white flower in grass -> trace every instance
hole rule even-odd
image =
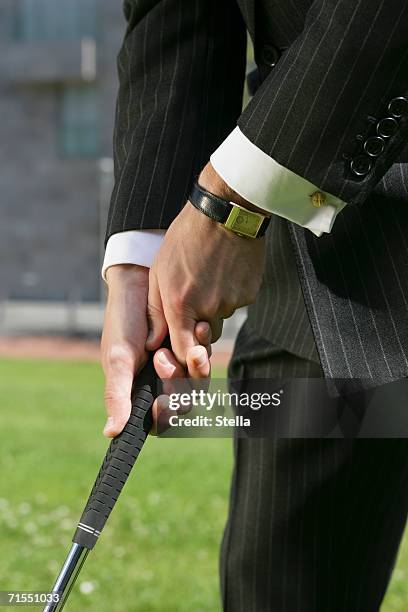
[[[67,516],[69,513],[69,508],[63,504],[55,509],[54,514],[57,517],[61,518]]]
[[[91,581],[84,581],[80,583],[79,589],[82,594],[88,595],[92,593],[95,589],[95,584]]]
[[[148,527],[137,521],[132,521],[131,526],[132,530],[137,533],[140,537],[145,537],[149,535],[150,533],[150,529],[149,531]]]
[[[198,549],[196,553],[197,558],[201,560],[206,559],[208,556],[208,551],[204,549]]]
[[[59,526],[62,530],[69,530],[73,529],[74,526],[72,521],[68,518],[65,518],[60,521]]]
[[[37,516],[37,522],[41,525],[48,525],[51,521],[50,516],[45,514],[41,514]]]
[[[60,562],[56,560],[50,560],[47,564],[47,568],[53,576],[60,568]]]
[[[218,496],[214,496],[211,501],[211,503],[212,507],[217,509],[222,508],[223,508],[225,503],[224,499]]]
[[[149,582],[153,580],[154,576],[153,572],[149,570],[142,570],[140,573],[140,578],[144,581]]]
[[[156,505],[160,502],[161,498],[162,497],[160,492],[158,491],[152,491],[148,496],[148,503],[151,505]]]
[[[23,502],[19,505],[18,510],[19,514],[26,515],[30,513],[31,511],[31,505],[27,502]]]
[[[4,520],[4,521],[8,528],[12,529],[16,529],[18,526],[18,521],[12,516],[7,516]]]
[[[32,534],[36,532],[37,530],[37,525],[32,521],[28,521],[30,522],[25,523],[23,527],[23,530],[28,534]]]

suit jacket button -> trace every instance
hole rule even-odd
[[[384,151],[385,143],[382,137],[378,136],[374,136],[367,139],[364,144],[364,149],[367,154],[372,157],[376,157],[380,155]]]
[[[358,176],[366,176],[370,171],[372,164],[371,159],[365,155],[360,155],[356,157],[351,161],[350,167],[353,173]]]
[[[398,128],[398,123],[395,118],[391,117],[387,117],[380,120],[377,124],[377,134],[385,138],[389,138],[393,136],[396,132]]]
[[[279,50],[275,46],[271,45],[264,45],[261,50],[260,59],[262,63],[272,68],[275,66],[279,59],[281,54]]]
[[[391,115],[395,118],[399,118],[404,116],[408,114],[408,98],[400,96],[395,98],[391,100],[388,106],[388,109]]]

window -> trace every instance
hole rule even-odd
[[[60,112],[59,147],[62,154],[68,157],[92,157],[98,155],[99,142],[98,115],[98,91],[93,85],[71,85],[66,87],[62,88],[60,95]]]
[[[96,0],[15,0],[16,15],[15,20],[15,32],[18,39],[25,42],[44,41],[75,40],[84,37],[96,37],[97,30],[96,19]]]

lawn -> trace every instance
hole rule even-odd
[[[226,515],[231,463],[231,441],[227,439],[151,439],[146,445],[102,536],[98,545],[88,558],[66,609],[105,612],[180,612],[219,611],[218,578],[218,547]],[[97,364],[89,363],[1,360],[0,365],[0,424],[2,432],[0,462],[0,590],[49,590],[69,547],[72,534],[107,445],[100,432],[104,423],[102,396],[102,376]],[[383,612],[401,612],[408,607],[408,541],[405,541]]]

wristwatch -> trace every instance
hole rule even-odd
[[[190,195],[189,201],[200,211],[229,230],[241,236],[253,238],[263,237],[270,222],[270,217],[244,208],[230,201],[218,197],[204,189],[195,181]]]

